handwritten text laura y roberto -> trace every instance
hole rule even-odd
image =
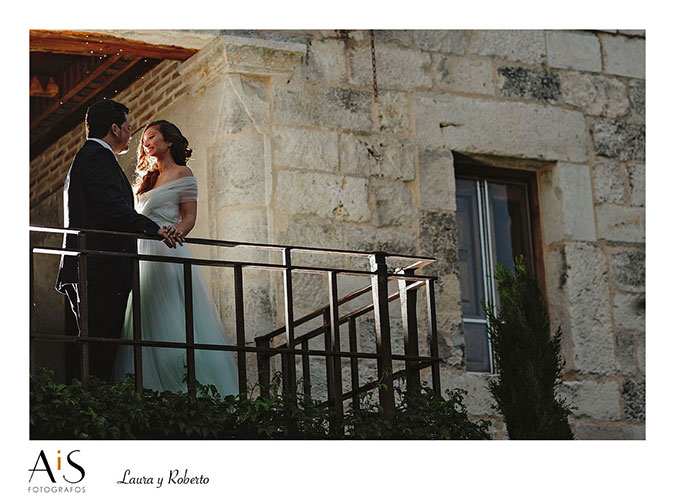
[[[153,485],[157,488],[161,488],[166,482],[166,485],[204,485],[209,483],[209,478],[203,475],[196,476],[196,475],[191,476],[186,468],[182,474],[178,469],[170,470],[166,476],[136,476],[132,474],[131,470],[127,469],[124,472],[123,479],[116,482],[118,484],[143,485]]]

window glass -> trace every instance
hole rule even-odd
[[[480,302],[485,299],[485,295],[480,246],[480,231],[478,215],[477,184],[476,180],[457,179],[456,186],[456,196],[457,210],[456,215],[458,235],[458,259],[460,280],[462,308],[463,317],[484,318],[485,314]]]
[[[526,185],[509,183],[498,183],[488,180],[488,200],[490,208],[493,250],[496,262],[503,265],[510,270],[514,270],[514,257],[523,255],[527,263],[531,263],[531,243],[529,235],[529,222],[527,206],[527,190]]]
[[[467,370],[475,372],[492,372],[492,359],[491,348],[487,332],[487,321],[483,305],[493,303],[499,306],[496,285],[493,275],[498,263],[513,271],[515,257],[523,255],[530,270],[534,271],[532,239],[530,231],[530,220],[528,194],[528,185],[524,182],[489,178],[459,176],[456,180],[456,188],[458,244],[458,255],[466,362]]]

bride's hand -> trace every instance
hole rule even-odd
[[[169,230],[168,232],[169,227],[165,226],[162,226],[158,231],[157,235],[161,236],[163,238],[163,242],[170,248],[175,248],[175,242],[174,237],[170,235]]]
[[[167,232],[170,237],[176,242],[182,246],[185,239],[184,235],[180,230],[175,227],[166,226]]]

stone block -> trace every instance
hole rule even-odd
[[[266,172],[267,168],[265,150],[264,137],[256,133],[242,133],[223,138],[212,150],[209,163],[212,174],[212,189],[208,190],[212,201],[211,205],[218,211],[223,208],[244,205],[267,206]]]
[[[268,223],[268,217],[267,210],[263,208],[233,208],[216,214],[212,217],[215,223],[215,238],[222,240],[248,242],[257,242],[264,243],[269,242]]]
[[[582,113],[534,103],[508,102],[499,102],[459,96],[446,96],[440,97],[419,95],[414,100],[417,144],[429,148],[456,150],[464,152],[586,163],[588,158],[585,118]]]
[[[384,30],[381,29],[377,30],[373,30],[376,48],[378,44],[388,44],[397,45],[403,47],[411,47],[413,44],[413,38],[414,30]],[[370,43],[370,36],[368,33],[367,40]]]
[[[629,36],[635,36],[644,38],[646,34],[646,30],[623,30],[619,29],[621,30],[616,30],[617,33]]]
[[[596,206],[596,211],[597,233],[598,239],[604,239],[617,242],[642,243],[645,241],[645,209],[637,207],[629,207],[605,204]]]
[[[635,335],[634,343],[635,341],[636,356],[637,366],[643,377],[646,371],[645,358],[645,334]]]
[[[459,377],[456,372],[452,372],[441,369],[441,385],[443,392],[447,389],[453,390],[457,388],[467,391],[464,400],[468,414],[475,416],[490,416],[495,417],[499,415],[497,411],[493,406],[495,403],[488,389],[488,382],[493,376],[478,374],[468,373]]]
[[[424,50],[436,52],[440,52],[459,55],[464,55],[466,51],[466,32],[462,30],[414,30],[414,37],[418,47]]]
[[[338,145],[338,132],[330,131],[283,128],[276,128],[273,139],[274,157],[274,164],[281,167],[296,168],[333,172],[337,172],[339,166]]]
[[[301,317],[329,304],[328,277],[324,274],[294,273],[292,279],[293,294],[294,316],[296,320]],[[310,330],[320,325],[314,321],[306,330]],[[305,332],[303,329],[298,332]]]
[[[638,124],[612,120],[600,120],[593,124],[591,132],[593,138],[594,148],[597,155],[624,161],[628,160],[645,159],[645,126]]]
[[[577,417],[585,417],[603,420],[615,421],[620,419],[620,414],[619,387],[616,381],[603,382],[587,381],[574,381],[563,383],[559,390],[561,397],[565,399],[572,408],[572,414]]]
[[[377,83],[378,89],[396,89],[409,91],[413,89],[428,89],[433,85],[430,54],[415,49],[401,48],[396,45],[376,44],[375,50]],[[350,83],[355,86],[366,86],[372,88],[373,80],[371,48],[369,44],[355,48],[352,52],[350,62]]]
[[[627,166],[629,185],[630,203],[634,206],[645,206],[645,164],[632,164]]]
[[[493,67],[491,61],[482,59],[469,59],[465,57],[436,55],[433,63],[436,73],[436,80],[439,88],[453,92],[475,93],[479,94],[494,95]]]
[[[379,94],[379,123],[381,132],[397,134],[408,134],[410,130],[409,109],[409,100],[407,94],[400,92],[396,92],[384,91]]]
[[[547,245],[557,241],[564,240],[595,241],[596,237],[595,226],[593,218],[593,203],[589,168],[586,166],[561,163],[551,170],[544,173],[541,178],[541,213],[544,231],[544,240]]]
[[[635,250],[633,251],[624,251],[610,255],[610,269],[615,288],[622,291],[635,292],[645,292],[645,254],[643,251]]]
[[[578,440],[645,440],[645,425],[618,425],[614,424],[606,425],[600,425],[578,424],[575,429],[575,438]]]
[[[602,71],[602,60],[600,43],[597,37],[593,34],[568,32],[564,31],[547,31],[546,36],[548,59],[549,65],[556,68],[565,68],[597,72]]]
[[[624,418],[630,420],[645,421],[645,408],[646,404],[645,395],[645,381],[643,380],[624,379],[622,384],[623,414]]]
[[[361,222],[369,220],[371,216],[370,208],[368,204],[368,183],[367,179],[322,173],[282,170],[278,172],[275,199],[276,208],[293,215],[315,215],[319,217],[337,220]]]
[[[398,139],[382,135],[369,135],[341,134],[340,139],[341,161],[341,171],[346,174],[373,177],[381,177],[394,180],[405,181],[413,180],[415,176],[414,154],[415,148],[410,141],[403,139]]]
[[[386,227],[378,228],[354,225],[346,227],[346,235],[347,247],[353,250],[360,251],[383,251],[387,253],[413,255],[417,253],[417,243],[415,235],[412,231],[403,231],[398,228]]]
[[[371,131],[373,126],[370,109],[373,98],[372,92],[367,92],[341,88],[323,87],[310,84],[298,87],[293,87],[278,85],[274,87],[275,118],[277,123],[306,126],[321,126],[329,128],[338,128],[361,131]]]
[[[373,178],[370,186],[375,202],[375,210],[378,226],[382,227],[389,226],[398,227],[404,230],[410,230],[416,219],[417,211],[414,205],[411,190],[409,184],[381,179]]]
[[[614,322],[617,328],[645,332],[645,296],[642,294],[634,294],[616,293],[613,300]]]
[[[375,321],[373,317],[362,317],[357,320],[357,339],[360,352],[376,353],[376,344]],[[394,319],[390,318],[390,336],[392,353],[396,355],[405,355],[403,325],[401,319]],[[395,366],[394,370],[397,370]]]
[[[214,38],[197,53],[178,66],[178,71],[189,83],[191,94],[218,81],[225,74],[231,73],[261,75],[290,75],[295,67],[306,53],[306,46],[302,43],[286,40],[278,41],[242,36],[221,35]]]
[[[560,324],[564,332],[563,349],[568,367],[584,374],[610,375],[614,373],[616,368],[609,288],[605,256],[602,250],[589,243],[569,243],[560,246],[547,254],[547,293],[550,306],[552,328]]]
[[[449,151],[427,149],[419,152],[419,171],[420,201],[423,208],[456,211],[455,187],[453,159],[452,155]]]
[[[635,80],[630,83],[630,99],[634,118],[640,121],[645,121],[645,81]]]
[[[477,30],[470,32],[471,41],[470,46],[471,52],[479,55],[494,56],[503,59],[534,64],[541,64],[546,62],[546,45],[544,32],[537,30]]]
[[[560,101],[561,99],[560,76],[545,70],[539,70],[528,68],[503,66],[498,68],[500,95],[503,97],[519,97],[525,99],[533,99],[553,103]]]
[[[620,80],[599,75],[584,73],[568,72],[561,75],[561,83],[562,99],[566,103],[579,108],[585,113],[589,115],[613,118],[625,115],[630,107],[625,86]]]
[[[307,78],[316,81],[336,83],[346,83],[347,79],[347,63],[345,45],[342,40],[334,39],[318,40],[314,39],[308,45],[307,63],[304,72]]]
[[[331,221],[322,220],[315,217],[295,216],[288,221],[285,228],[278,230],[277,235],[277,243],[298,246],[341,249],[345,247],[343,235],[341,226]],[[343,262],[341,258],[331,254],[308,254],[298,253],[293,255],[293,262],[302,265],[313,265],[325,267],[338,266]]]
[[[461,323],[457,323],[450,319],[441,319],[438,325],[439,356],[443,358],[445,364],[452,368],[459,369],[466,369],[465,348],[464,334]]]
[[[244,270],[244,312],[245,336],[248,343],[253,342],[255,337],[268,333],[277,328],[277,319],[275,294],[270,290],[270,281],[262,276],[251,277],[251,273]],[[214,290],[214,300],[217,304],[230,341],[235,342],[234,294],[233,285],[219,285]],[[231,282],[232,273],[226,274],[221,272],[216,274],[220,283]]]
[[[636,372],[635,352],[634,335],[630,333],[618,332],[616,335],[616,347],[618,370],[623,375],[634,376]]]
[[[593,166],[593,175],[595,191],[595,203],[603,203],[607,202],[611,203],[622,204],[625,202],[625,192],[624,181],[622,175],[622,168],[620,164],[612,162],[598,161]]]
[[[419,224],[420,230],[419,236],[421,255],[437,258],[437,261],[426,267],[424,272],[429,275],[442,276],[448,274],[458,274],[457,250],[457,227],[454,213],[423,210],[420,213],[420,220]]]
[[[621,36],[616,36],[602,35],[601,41],[604,54],[605,68],[605,72],[622,76],[645,79],[645,40],[638,38],[629,38]]]

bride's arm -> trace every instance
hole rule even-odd
[[[197,201],[181,202],[179,206],[181,220],[176,227],[177,231],[181,234],[183,238],[193,229],[196,221],[197,209]]]

